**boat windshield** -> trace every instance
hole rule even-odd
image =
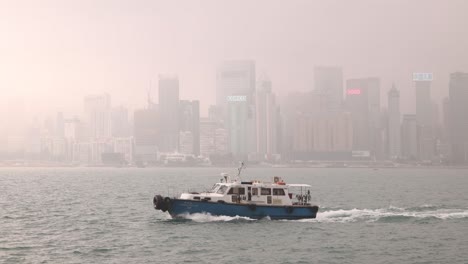
[[[224,185],[220,187],[216,193],[219,194],[224,194],[227,190],[228,188],[229,187]]]
[[[219,187],[221,185],[217,183],[215,184],[214,184],[210,190],[207,192],[211,193],[215,193]]]

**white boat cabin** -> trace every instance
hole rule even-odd
[[[281,205],[287,206],[302,205],[310,205],[310,201],[311,197],[310,192],[310,185],[304,184],[287,184],[278,177],[274,177],[274,182],[246,181],[242,181],[238,180],[234,181],[229,181],[229,177],[223,173],[225,180],[215,184],[213,186],[210,191],[198,193],[194,192],[188,193],[183,193],[180,197],[180,199],[189,200],[195,200],[216,202],[248,204]]]

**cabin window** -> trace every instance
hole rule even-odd
[[[271,188],[261,188],[261,195],[271,195]]]
[[[285,193],[284,189],[278,188],[273,188],[273,195],[280,196],[284,196],[285,194]]]
[[[219,194],[223,194],[227,191],[228,187],[226,186],[222,186],[218,189],[217,193]]]
[[[233,187],[229,190],[228,194],[244,195],[245,195],[245,188],[243,187]]]
[[[258,195],[258,188],[252,188],[252,195]]]

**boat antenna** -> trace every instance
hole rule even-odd
[[[241,176],[240,178],[241,173],[245,166],[244,162],[242,161],[238,169],[238,173],[237,177],[240,181],[241,180]]]

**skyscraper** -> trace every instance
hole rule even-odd
[[[255,72],[255,62],[247,60],[241,61],[225,61],[217,68],[216,87],[216,105],[225,111],[229,100],[227,100],[229,96],[246,96],[246,100],[250,103],[253,101],[253,97],[255,90],[256,73]]]
[[[278,145],[277,147],[278,139],[277,134],[279,114],[279,108],[276,103],[276,99],[271,90],[271,82],[266,80],[261,82],[260,86],[256,94],[256,121],[257,143],[257,152],[264,157],[267,155],[278,154]]]
[[[380,156],[383,148],[381,133],[382,126],[380,123],[381,116],[380,107],[380,79],[372,77],[371,78],[349,79],[346,83],[346,104],[347,110],[351,112],[353,123],[353,150],[358,150],[371,151],[373,156]]]
[[[353,150],[365,151],[369,151],[371,149],[370,132],[369,109],[369,97],[368,92],[367,83],[366,79],[353,79],[347,80],[346,91],[346,105],[347,109],[351,114],[352,121],[353,125]]]
[[[167,76],[159,75],[159,108],[161,133],[159,147],[161,152],[174,152],[178,150],[179,136],[179,81],[177,76]]]
[[[128,137],[131,135],[130,126],[128,115],[128,110],[124,106],[120,106],[112,109],[111,116],[111,124],[112,136],[115,137]]]
[[[431,95],[430,97],[431,81],[416,80],[414,82],[415,86],[416,104],[416,118],[419,125],[428,127],[432,123],[431,118]]]
[[[183,142],[187,142],[188,138],[192,140],[191,147],[188,147],[180,145],[182,140],[180,138],[179,151],[186,154],[193,154],[197,156],[200,155],[200,120],[199,105],[199,101],[193,101],[181,100],[179,104],[180,106],[180,115],[179,119],[180,135],[184,134],[185,141]],[[183,146],[185,151],[181,151]]]
[[[160,143],[161,127],[159,121],[160,118],[157,107],[152,106],[152,108],[137,110],[134,113],[134,130],[135,158],[138,163],[155,163],[157,160],[158,144]]]
[[[434,129],[433,122],[433,110],[430,92],[431,86],[431,80],[427,79],[416,79],[414,80],[416,99],[416,120],[419,127],[419,136],[418,140],[419,150],[419,154],[418,158],[422,160],[432,160],[435,156],[435,152],[436,146]]]
[[[109,94],[102,94],[100,95],[90,95],[85,97],[84,102],[85,123],[87,127],[88,135],[88,139],[93,140],[111,138],[111,100]]]
[[[341,68],[337,67],[314,67],[314,75],[315,91],[321,94],[325,97],[325,103],[328,111],[337,111],[342,108],[343,98],[343,73]]]
[[[401,156],[401,138],[400,140],[401,133],[400,100],[400,94],[393,84],[391,89],[388,93],[388,147],[389,157],[393,159],[397,158]]]
[[[256,136],[252,132],[251,127],[255,125],[253,117],[253,110],[244,97],[241,97],[237,99],[232,99],[228,103],[228,107],[227,109],[228,115],[225,122],[229,137],[229,144],[228,144],[230,151],[234,156],[235,158],[243,160],[247,159],[248,155],[252,151],[251,139]],[[257,145],[253,145],[254,149]]]
[[[457,164],[468,164],[468,73],[456,72],[450,75],[449,92],[449,115],[450,137],[452,157],[452,161]]]
[[[255,115],[254,99],[255,91],[255,63],[252,61],[226,61],[221,64],[217,71],[216,92],[217,90],[217,104],[224,118],[224,123],[229,135],[229,148],[231,153],[238,159],[246,159],[249,153],[255,152],[256,148]]]
[[[419,153],[418,138],[419,134],[416,115],[407,114],[403,116],[401,140],[402,140],[402,154],[404,158],[412,160],[417,159]]]

